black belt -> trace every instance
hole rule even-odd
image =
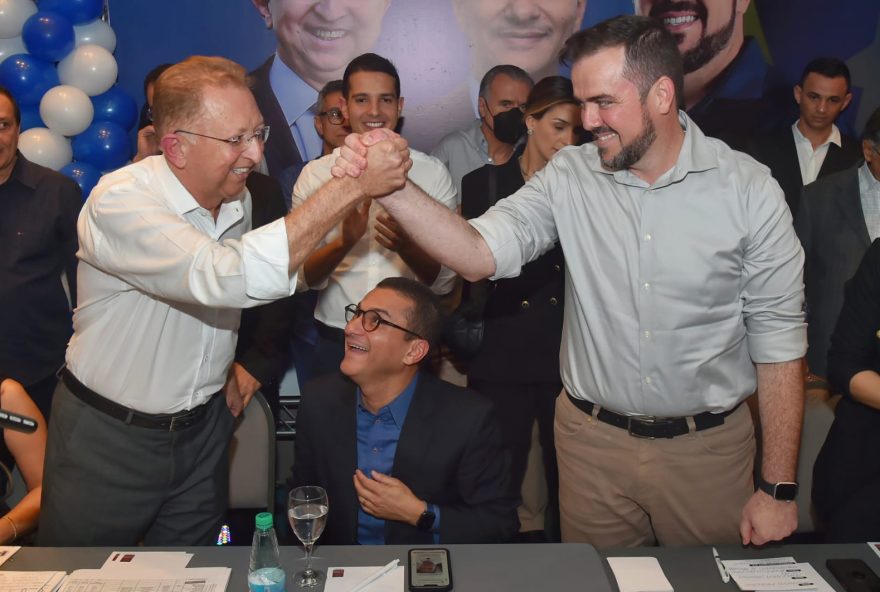
[[[202,404],[192,409],[173,414],[148,414],[134,410],[108,399],[93,391],[81,383],[67,368],[62,368],[61,373],[61,378],[71,393],[89,406],[110,416],[133,426],[169,431],[178,431],[192,426],[199,422],[205,417],[208,405]]]
[[[344,330],[329,326],[317,320],[315,323],[318,335],[327,340],[339,343],[344,343]]]
[[[610,411],[604,408],[600,408],[596,419],[613,426],[627,430],[630,435],[643,438],[671,438],[689,433],[688,417],[627,416]],[[692,416],[696,432],[719,426],[724,423],[724,419],[738,408],[738,403],[734,408],[720,413],[703,412]],[[575,398],[566,393],[570,401],[579,409],[585,413],[592,416],[594,408],[594,403],[588,401]]]

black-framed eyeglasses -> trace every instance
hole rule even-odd
[[[373,332],[381,325],[387,325],[414,336],[419,339],[425,339],[418,334],[412,331],[387,320],[381,317],[377,311],[360,309],[358,305],[354,304],[350,304],[345,307],[345,314],[346,322],[350,322],[353,319],[360,317],[362,326],[366,332]]]
[[[199,133],[181,129],[174,130],[174,133],[184,133],[223,142],[235,149],[243,151],[256,140],[261,144],[265,144],[269,136],[270,126],[264,126],[256,129],[253,133],[248,133],[242,134],[228,138],[222,138]]]
[[[344,117],[340,109],[331,109],[317,113],[317,115],[323,117],[327,117],[328,121],[332,124],[337,125],[341,125],[344,121]]]

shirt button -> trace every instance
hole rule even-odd
[[[521,302],[521,307],[523,310],[527,310],[530,306],[530,304],[528,300],[525,300]]]
[[[649,331],[644,331],[643,335],[646,340],[650,340],[652,336],[652,333]]]
[[[650,287],[651,286],[649,282],[645,282],[644,281],[643,286],[644,291],[649,291]]]
[[[561,271],[561,266],[559,264],[555,264],[554,267],[555,271]]]
[[[645,384],[649,384],[649,386],[652,382],[650,376],[646,376],[644,379]]]
[[[209,359],[209,358],[207,355],[203,357],[203,363],[207,363]]]
[[[645,234],[644,239],[646,241],[650,241],[652,240],[652,236],[650,233],[646,233],[648,234]]]
[[[558,303],[558,302],[557,298],[553,297],[550,298],[550,303],[552,306],[556,306]]]
[[[375,447],[371,449],[373,454],[378,454],[380,450],[376,447]]]
[[[382,423],[381,420],[382,419],[377,418],[374,423],[377,425]]]

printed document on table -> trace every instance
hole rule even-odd
[[[817,590],[820,581],[823,581],[809,564],[797,564],[792,556],[776,558],[741,560],[726,560],[722,562],[732,578],[741,590],[759,591]]]
[[[2,571],[0,574],[0,592],[53,592],[66,577],[66,573],[61,571]]]
[[[72,572],[65,582],[60,592],[119,592],[135,590],[139,592],[225,592],[232,570],[225,567],[214,567],[212,568],[194,568],[167,570],[131,568],[123,571],[119,569],[105,570],[85,569]]]
[[[18,546],[0,546],[0,566],[4,563],[14,554],[22,547]]]
[[[192,553],[180,552],[134,551],[113,551],[103,565],[102,570],[121,568],[127,570],[134,567],[141,568],[152,568],[164,570],[173,569],[182,569],[186,567],[193,555]]]
[[[673,592],[673,587],[666,577],[656,557],[608,557],[607,560],[616,579],[621,592]]]
[[[357,566],[353,567],[332,567],[327,570],[327,574],[324,592],[348,592],[382,567],[383,566]],[[404,592],[405,588],[404,575],[405,570],[402,564],[364,588],[362,592]]]

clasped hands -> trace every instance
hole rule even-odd
[[[407,179],[407,174],[412,166],[408,145],[405,139],[390,130],[382,128],[373,130],[363,134],[351,134],[347,137],[334,166],[330,169],[333,176],[339,178],[349,177],[357,179],[362,190],[368,198],[382,198],[404,187]]]

